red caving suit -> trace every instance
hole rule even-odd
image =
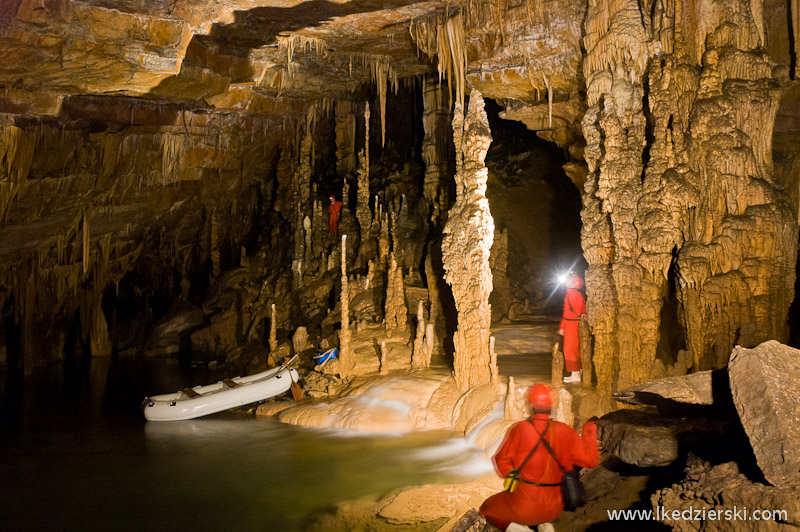
[[[580,344],[578,330],[579,332],[580,316],[586,312],[586,300],[583,294],[577,289],[570,288],[566,290],[562,319],[560,325],[560,329],[564,330],[563,347],[566,371],[572,372],[581,370]]]
[[[547,414],[534,414],[530,419],[516,423],[511,429],[493,459],[497,473],[503,478],[514,468],[518,468],[530,451],[535,446],[549,421],[550,427],[546,435],[547,441],[566,470],[572,469],[574,465],[582,467],[595,467],[598,463],[598,448],[595,422],[591,421],[584,424],[581,437],[567,425],[550,419]],[[560,486],[536,486],[519,482],[513,493],[504,491],[488,498],[481,506],[480,513],[496,527],[504,532],[512,521],[524,525],[537,525],[555,520],[563,509]],[[520,473],[520,478],[538,483],[560,483],[562,476],[561,471],[545,447],[540,444]]]
[[[342,201],[334,201],[328,206],[329,218],[329,231],[332,233],[338,233],[338,223],[340,215],[340,211],[342,207]]]

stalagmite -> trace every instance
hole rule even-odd
[[[412,353],[411,364],[412,369],[414,368],[425,367],[424,341],[425,331],[424,311],[423,302],[418,300],[417,317],[417,324]]]
[[[380,366],[379,373],[382,375],[386,375],[389,373],[388,366],[388,354],[385,341],[381,341],[380,346]]]
[[[108,326],[102,306],[102,291],[94,302],[92,310],[92,321],[90,335],[90,345],[91,355],[95,357],[111,356],[112,352],[112,347],[110,338],[108,332]]]
[[[557,341],[553,347],[552,353],[551,372],[551,387],[555,390],[563,386],[564,359],[559,350],[559,344]]]
[[[517,402],[518,390],[513,376],[509,376],[508,379],[507,390],[504,407],[504,418],[507,420],[517,420],[526,416],[526,412],[522,411]]]
[[[585,317],[581,319],[579,327],[580,350],[582,370],[582,383],[586,386],[592,386],[593,377],[592,360],[592,344],[591,329]]]
[[[389,220],[388,213],[383,213],[380,225],[380,233],[378,241],[379,259],[379,263],[382,268],[386,268],[389,257]]]
[[[555,420],[566,424],[571,427],[574,425],[574,417],[572,403],[572,394],[564,388],[562,387],[554,390],[554,405],[552,417]]]
[[[432,243],[428,247],[425,262],[425,276],[428,293],[429,309],[429,322],[435,322],[441,313],[441,304],[437,282],[438,282],[438,278],[435,274],[431,255],[434,251],[434,247]]]
[[[210,221],[210,244],[212,268],[212,277],[218,277],[221,271],[221,262],[219,244],[219,235],[218,218],[215,212],[213,212]]]
[[[277,319],[276,306],[273,302],[271,305],[270,329],[269,332],[269,344],[270,354],[276,353],[278,347],[277,334]]]
[[[368,240],[370,236],[372,215],[369,208],[370,191],[369,188],[369,169],[370,165],[369,154],[369,119],[370,115],[369,102],[365,102],[364,118],[365,126],[365,147],[360,151],[359,160],[357,184],[357,194],[356,217],[359,223],[360,235],[359,260],[363,262],[366,258],[367,250],[369,249]]]
[[[305,252],[304,259],[306,263],[310,263],[313,257],[312,250],[312,226],[311,219],[306,215],[303,221],[303,226],[305,237]]]
[[[299,354],[303,352],[308,346],[308,333],[305,327],[301,326],[296,329],[294,334],[292,337],[292,344],[294,354]]]
[[[433,323],[429,322],[426,327],[423,350],[424,350],[424,367],[430,367],[431,363],[431,360],[434,348],[435,337],[434,333],[435,327]]]
[[[491,335],[489,344],[490,360],[490,364],[491,382],[493,386],[497,387],[499,383],[499,372],[497,364],[497,355],[495,349],[495,337]]]
[[[390,253],[390,264],[387,273],[386,301],[385,306],[385,324],[387,332],[396,329],[405,329],[407,322],[407,309],[405,301],[405,294],[403,278],[403,270],[397,263],[394,253]]]
[[[454,363],[456,384],[461,391],[490,381],[489,360],[489,343],[491,316],[489,297],[492,291],[492,280],[489,258],[494,232],[494,224],[485,195],[488,171],[483,162],[492,140],[481,94],[473,89],[470,99],[469,110],[465,118],[461,106],[457,104],[454,112],[453,127],[457,158],[457,172],[455,177],[457,190],[456,202],[449,211],[442,246],[445,280],[450,284],[458,313],[458,327],[454,335]]]
[[[339,373],[341,377],[345,378],[351,375],[355,365],[354,357],[350,347],[351,333],[349,325],[349,286],[347,273],[346,254],[346,242],[347,234],[341,236],[341,328],[339,334]]]

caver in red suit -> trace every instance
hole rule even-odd
[[[340,217],[340,213],[342,206],[342,202],[336,200],[334,196],[330,196],[330,204],[328,208],[329,216],[329,231],[332,233],[338,233],[338,222]]]
[[[583,280],[579,275],[574,275],[568,281],[559,333],[564,335],[563,344],[563,350],[565,358],[565,367],[568,372],[576,372],[581,370],[580,346],[578,333],[581,316],[586,313],[586,300],[580,289],[585,285]]]
[[[585,467],[595,467],[598,463],[598,449],[595,423],[591,420],[585,423],[580,437],[569,425],[550,420],[549,413],[551,406],[550,390],[545,384],[537,384],[528,391],[528,398],[535,413],[527,420],[516,423],[510,430],[494,458],[495,470],[503,478],[513,469],[519,467],[536,444],[543,433],[558,459],[566,470],[571,470],[574,466]],[[513,494],[505,491],[488,498],[481,506],[480,513],[493,525],[503,531],[513,522],[522,525],[535,525],[554,521],[563,510],[563,505],[560,486],[539,486],[519,481]],[[533,483],[558,484],[562,478],[562,472],[544,445],[540,444],[519,473],[519,478]]]

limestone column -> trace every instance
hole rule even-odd
[[[433,207],[436,203],[441,185],[441,181],[447,171],[447,146],[449,139],[446,130],[447,123],[442,124],[442,118],[447,118],[449,105],[445,88],[434,78],[424,78],[423,83],[423,121],[424,135],[422,145],[422,157],[425,164],[425,170],[423,190],[424,196]]]
[[[305,257],[306,233],[304,226],[304,221],[308,207],[311,183],[313,138],[310,132],[310,123],[303,134],[300,146],[299,163],[293,177],[293,193],[294,201],[292,206],[293,252],[292,270],[293,272],[294,286],[298,288],[302,283],[303,261]]]
[[[482,96],[477,90],[473,90],[470,96],[468,113],[464,116],[461,104],[456,104],[453,121],[454,143],[456,147],[456,201],[449,211],[442,246],[445,280],[451,287],[458,315],[458,325],[454,337],[454,368],[456,384],[461,391],[489,382],[491,376],[489,345],[491,314],[489,299],[492,289],[492,278],[489,260],[494,234],[494,223],[486,196],[488,173],[484,160],[492,139]]]
[[[610,2],[590,0],[587,14],[585,45],[588,53],[583,67],[587,82],[588,109],[582,123],[587,144],[585,152],[590,173],[584,188],[582,244],[589,267],[586,277],[590,322],[594,329],[598,388],[609,396],[617,377],[619,387],[629,386],[635,381],[646,380],[655,357],[655,339],[659,321],[661,279],[653,273],[662,269],[664,256],[653,255],[651,263],[639,264],[640,243],[637,239],[636,222],[638,199],[642,195],[643,149],[646,143],[646,120],[643,107],[645,68],[654,50],[636,0],[614,0]],[[630,24],[609,24],[609,13]]]
[[[369,206],[370,195],[369,186],[369,168],[370,164],[369,153],[369,121],[370,117],[369,102],[365,102],[364,118],[365,126],[365,145],[359,155],[359,162],[357,176],[357,193],[356,216],[359,226],[360,233],[359,248],[359,259],[362,263],[367,260],[368,238],[369,240],[371,230],[372,216]]]
[[[339,361],[340,359],[339,373],[342,378],[347,377],[351,375],[355,366],[355,360],[350,347],[351,333],[349,323],[349,287],[346,262],[346,242],[347,234],[341,236],[341,328],[339,336]]]

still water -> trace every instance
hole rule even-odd
[[[149,362],[93,360],[91,368],[46,371],[26,380],[10,375],[0,375],[0,530],[29,531],[142,531],[179,530],[300,531],[318,514],[340,501],[364,497],[379,497],[399,487],[429,483],[461,482],[476,478],[491,468],[487,459],[463,439],[443,432],[367,435],[290,426],[237,413],[224,413],[193,421],[149,423],[142,417],[140,403],[144,396],[217,380],[227,375],[180,367],[171,361]]]

